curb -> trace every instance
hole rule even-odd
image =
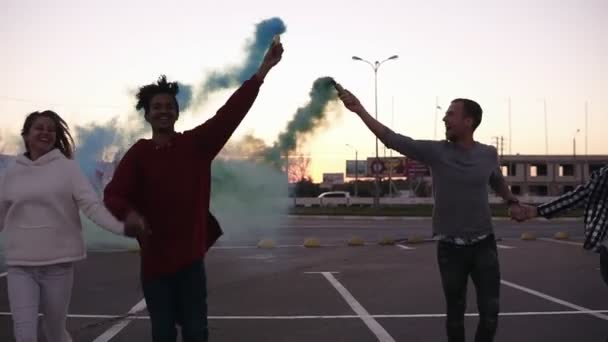
[[[419,220],[428,220],[433,218],[429,216],[372,216],[350,215],[287,215],[288,218],[295,218],[299,219],[303,218],[320,219],[352,220],[400,220],[404,221]],[[561,218],[554,218],[550,219],[542,218],[536,218],[526,222],[543,221],[576,222],[582,222],[584,218],[580,217],[563,217]],[[495,221],[511,221],[511,218],[503,217],[493,217],[492,220]]]

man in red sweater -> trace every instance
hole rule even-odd
[[[270,46],[257,72],[238,89],[218,111],[214,117],[191,130],[181,133],[175,132],[174,125],[180,114],[176,97],[179,90],[177,83],[169,83],[163,75],[157,83],[140,87],[136,109],[144,109],[146,121],[152,126],[152,139],[141,139],[126,152],[104,192],[104,203],[117,218],[128,221],[145,222],[149,234],[141,235],[138,239],[141,251],[141,281],[152,327],[152,341],[157,342],[176,342],[176,324],[180,324],[183,342],[208,341],[206,276],[204,262],[205,253],[221,234],[221,230],[217,222],[209,212],[211,164],[251,107],[268,72],[282,59],[283,47],[277,39]]]

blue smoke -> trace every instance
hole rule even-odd
[[[280,219],[278,215],[286,212],[285,198],[287,193],[287,177],[275,168],[257,163],[241,161],[217,161],[213,164],[213,193],[212,208],[219,213],[219,219],[227,221],[227,234],[231,229],[243,231],[241,227],[255,225],[262,227],[270,227],[277,226]],[[99,164],[108,148],[115,147],[123,151],[150,129],[144,121],[142,113],[130,112],[126,124],[118,124],[118,115],[106,124],[94,124],[74,127],[74,133],[77,138],[76,159],[93,186],[100,194],[103,190],[98,168]],[[286,27],[281,18],[271,18],[256,24],[254,37],[245,44],[246,57],[240,64],[229,68],[224,72],[215,72],[202,82],[202,92],[194,99],[193,94],[193,86],[180,83],[177,98],[181,111],[186,111],[194,105],[202,104],[210,92],[236,87],[253,75],[261,63],[265,53],[275,35],[285,33]],[[88,248],[97,249],[130,248],[136,245],[134,241],[114,235],[97,227],[83,216],[84,233]],[[234,219],[235,212],[246,218],[248,222],[240,222]],[[257,198],[265,198],[251,202],[252,196],[247,196],[255,193]],[[2,270],[2,254],[0,250],[0,270]],[[4,144],[5,139],[0,141]]]
[[[205,101],[210,93],[220,90],[238,86],[252,76],[256,72],[262,61],[267,49],[270,45],[274,36],[279,34],[283,34],[286,30],[286,26],[280,18],[276,17],[264,20],[256,24],[255,34],[253,40],[248,41],[245,48],[246,54],[244,61],[238,65],[230,67],[224,71],[213,71],[204,82],[194,104],[199,105]]]
[[[78,126],[74,127],[78,138],[78,145],[76,149],[76,158],[81,168],[91,183],[98,192],[102,191],[98,175],[96,174],[98,162],[102,160],[106,148],[117,142],[120,132],[117,126],[116,119],[112,119],[108,124],[104,125],[93,124],[84,127]]]
[[[246,58],[240,65],[231,67],[228,72],[214,72],[203,82],[202,93],[195,99],[193,95],[193,89],[191,85],[179,83],[179,91],[177,98],[181,112],[185,112],[195,104],[201,104],[206,98],[210,92],[238,86],[255,73],[261,62],[267,49],[275,35],[284,33],[286,29],[284,22],[277,17],[264,20],[256,24],[254,37],[245,44]],[[101,160],[106,149],[112,146],[116,146],[122,149],[131,144],[144,133],[147,126],[143,121],[142,113],[133,113],[129,119],[128,127],[119,127],[115,118],[105,125],[94,124],[82,127],[75,127],[75,132],[78,138],[78,145],[76,151],[76,157],[81,167],[97,191],[101,192],[102,188],[97,173],[98,162]]]
[[[179,105],[180,112],[184,112],[190,107],[193,95],[192,89],[192,85],[183,84],[178,82],[178,85],[179,91],[176,97],[177,101]]]

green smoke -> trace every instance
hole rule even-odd
[[[211,210],[221,223],[225,234],[221,241],[230,241],[240,244],[271,237],[276,235],[276,229],[285,223],[286,215],[288,211],[288,184],[286,174],[273,166],[251,159],[216,159],[212,165],[212,173]]]
[[[322,77],[315,80],[309,93],[309,101],[303,106],[297,109],[292,119],[288,122],[284,131],[280,133],[275,143],[271,146],[267,146],[264,141],[249,134],[235,142],[229,142],[222,151],[220,158],[216,159],[212,166],[212,211],[218,215],[222,224],[226,226],[224,240],[244,242],[247,236],[266,237],[276,235],[274,229],[282,224],[290,202],[288,198],[288,181],[285,169],[285,155],[296,150],[300,142],[325,124],[331,103],[338,99],[333,79],[329,77]],[[231,235],[233,231],[239,233]]]
[[[280,133],[278,139],[271,148],[266,149],[263,154],[265,160],[275,165],[281,165],[282,157],[287,153],[296,150],[299,141],[306,136],[313,133],[319,127],[324,126],[326,119],[326,114],[331,103],[338,99],[337,92],[334,87],[335,81],[330,77],[322,77],[315,80],[309,93],[309,100],[307,104],[302,107],[298,108],[291,121],[289,121],[284,131]]]

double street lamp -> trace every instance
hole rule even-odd
[[[375,119],[378,120],[378,97],[377,78],[378,70],[382,64],[390,60],[394,60],[398,58],[398,55],[394,55],[381,61],[377,61],[373,62],[366,60],[356,56],[351,57],[353,60],[365,62],[371,66],[374,72],[374,86],[375,108]],[[375,185],[374,204],[375,208],[379,206],[379,196],[380,192],[379,185],[379,174],[376,170],[372,170],[374,173]],[[376,137],[375,150],[375,156],[376,162],[379,158],[378,151],[378,137]]]

